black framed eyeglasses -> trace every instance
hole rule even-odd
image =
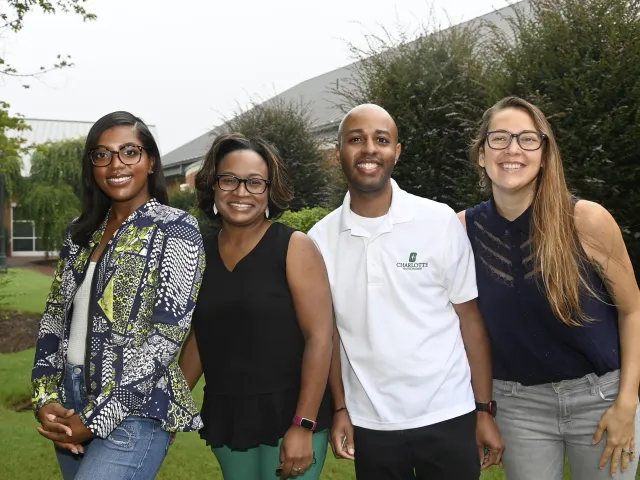
[[[222,174],[215,177],[219,188],[224,191],[233,191],[237,189],[241,183],[244,183],[247,191],[252,194],[261,194],[265,192],[267,188],[272,182],[269,180],[258,177],[248,178],[241,178],[231,174]]]
[[[137,145],[126,145],[117,150],[111,150],[105,147],[98,147],[89,151],[89,156],[93,165],[99,167],[106,167],[111,163],[115,155],[117,155],[122,163],[128,165],[135,165],[140,161],[144,147]]]
[[[518,144],[524,151],[534,151],[539,149],[547,138],[547,135],[541,132],[533,131],[523,131],[517,134],[514,134],[504,130],[496,130],[494,131],[489,131],[486,136],[488,146],[495,150],[503,150],[509,147],[514,138],[516,138]]]

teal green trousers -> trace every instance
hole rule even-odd
[[[283,439],[280,439],[277,446],[262,445],[246,450],[232,450],[225,446],[212,448],[222,470],[224,480],[279,480],[276,471],[280,465],[280,447]],[[313,434],[313,448],[316,461],[304,474],[289,478],[304,480],[318,480],[324,465],[327,453],[329,433],[326,429]]]

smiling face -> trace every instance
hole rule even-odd
[[[269,180],[269,171],[267,163],[259,154],[252,150],[243,149],[233,151],[222,158],[217,166],[216,174],[223,176],[220,181],[224,188],[220,188],[219,183],[215,182],[214,186],[215,204],[220,215],[228,222],[237,226],[243,226],[252,224],[265,218],[265,211],[268,204],[269,186],[261,193],[252,193],[248,191],[245,184],[241,182],[234,191],[223,190],[234,181],[224,175],[232,175],[239,178],[256,180],[251,190],[260,191],[257,187],[261,180]]]
[[[361,106],[351,111],[345,118],[341,126],[341,139],[338,152],[340,164],[351,189],[363,193],[373,193],[383,190],[390,178],[394,167],[399,157],[401,148],[398,142],[398,133],[395,123],[389,114],[380,107],[372,106]]]
[[[108,166],[93,166],[94,179],[101,190],[114,202],[131,202],[135,208],[150,199],[148,184],[148,177],[154,166],[155,158],[149,158],[146,151],[137,149],[141,143],[133,126],[117,126],[104,131],[100,137],[95,148],[102,149],[94,153],[94,162],[100,164],[109,154],[105,149],[113,151],[120,151],[120,155],[114,154]],[[136,164],[124,164],[120,157],[121,155],[126,161],[140,158]]]
[[[545,147],[544,143],[539,149],[532,151],[522,149],[514,137],[507,149],[497,150],[490,147],[486,140],[480,155],[479,162],[480,166],[485,168],[486,172],[492,183],[492,188],[508,191],[515,191],[523,189],[535,189],[535,182],[542,166],[542,158]],[[506,108],[495,113],[489,126],[489,131],[504,131],[504,138],[498,138],[503,142],[509,134],[518,134],[524,132],[539,132],[532,118],[526,111],[516,108]],[[531,140],[522,135],[521,142],[526,146]]]

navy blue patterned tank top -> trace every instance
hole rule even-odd
[[[516,381],[528,386],[578,378],[590,373],[601,375],[620,367],[620,349],[617,311],[600,277],[591,265],[586,266],[585,276],[601,298],[595,298],[586,292],[581,293],[581,305],[586,315],[595,320],[578,327],[567,326],[555,316],[546,297],[542,283],[535,273],[531,242],[531,207],[513,221],[507,220],[497,212],[492,199],[466,211],[466,228],[474,251],[479,295],[478,302],[491,342],[494,378],[507,381]]]

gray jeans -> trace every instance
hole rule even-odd
[[[496,420],[506,444],[503,460],[508,480],[563,480],[564,457],[568,455],[572,480],[588,480],[611,479],[610,462],[603,470],[599,470],[599,462],[606,443],[606,433],[598,445],[593,446],[591,442],[601,417],[617,398],[619,387],[619,370],[598,377],[594,373],[579,379],[533,386],[524,386],[518,383],[499,380],[493,380],[493,393],[498,405]],[[628,471],[623,475],[619,469],[615,479],[630,480],[635,478],[638,462],[629,462]],[[636,410],[636,430],[637,445],[640,445],[640,410]]]

